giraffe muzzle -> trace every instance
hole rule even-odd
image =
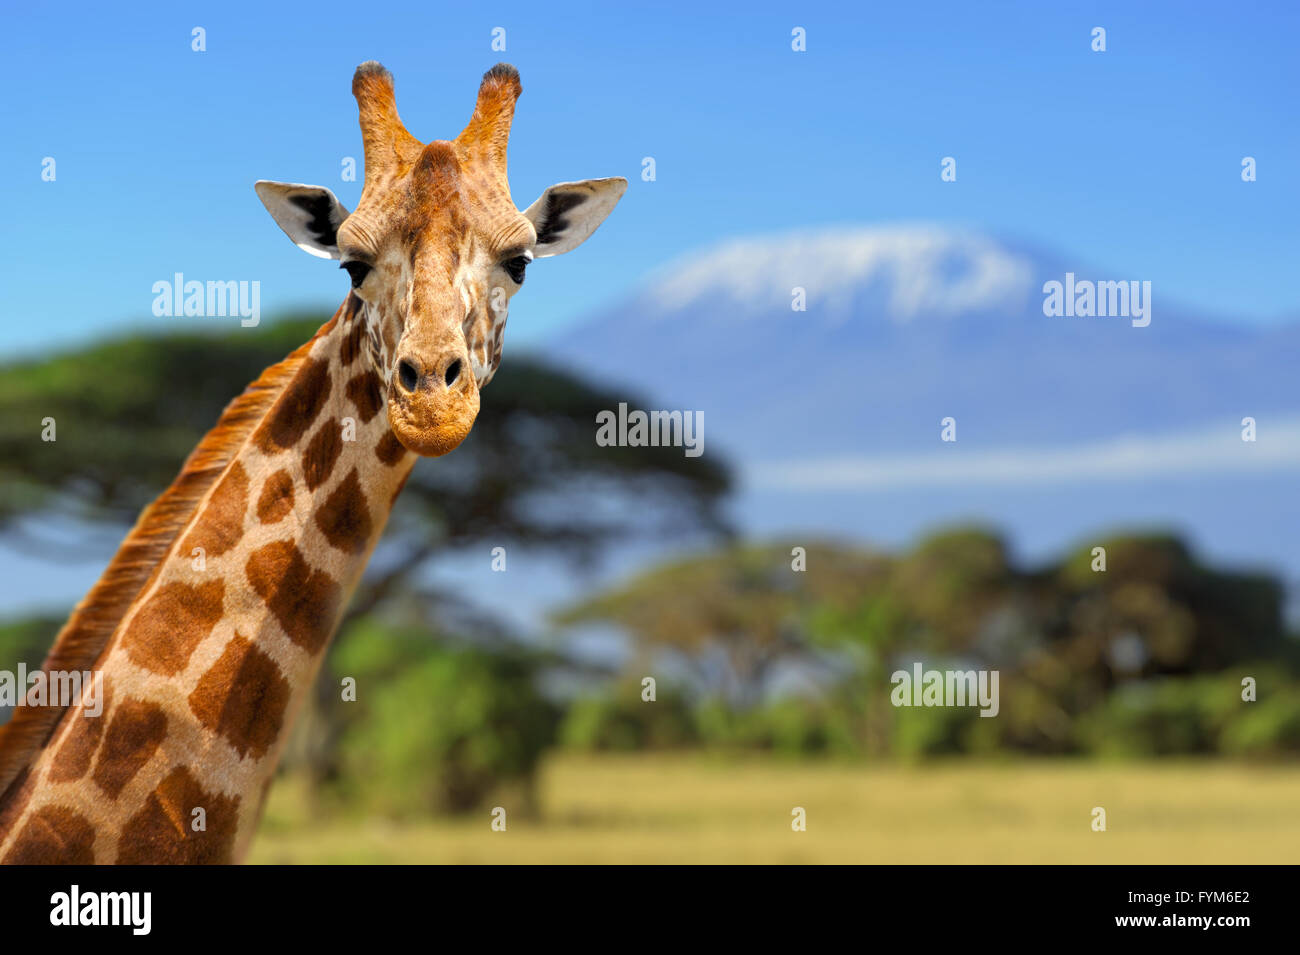
[[[423,456],[439,456],[454,450],[470,432],[480,407],[478,390],[466,353],[452,351],[433,361],[422,361],[415,353],[409,353],[397,360],[389,390],[388,411],[389,422],[396,437],[408,450]]]

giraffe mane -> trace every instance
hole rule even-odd
[[[130,607],[162,566],[162,562],[203,499],[294,376],[314,342],[332,328],[347,305],[346,301],[333,318],[324,324],[311,339],[275,365],[269,367],[224,409],[217,423],[191,452],[171,485],[143,511],[102,576],[73,611],[42,665],[43,672],[92,670]],[[9,722],[0,728],[0,801],[36,753],[45,746],[68,708],[52,706],[16,706]]]

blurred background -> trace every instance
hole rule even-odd
[[[348,280],[285,242],[250,188],[258,177],[327,185],[351,208],[360,194],[360,140],[348,82],[358,62],[378,58],[394,72],[404,123],[423,140],[455,136],[469,116],[480,73],[502,59],[524,78],[510,149],[511,191],[522,208],[552,182],[623,174],[631,187],[605,226],[575,254],[536,264],[512,311],[505,358],[470,437],[451,457],[419,462],[340,630],[274,786],[252,861],[1287,862],[1300,855],[1300,424],[1296,82],[1296,11],[1278,4],[1072,4],[929,5],[915,11],[818,4],[608,12],[595,5],[506,5],[487,14],[458,5],[284,8],[231,4],[79,11],[36,3],[23,8],[0,45],[23,88],[11,103],[0,167],[9,226],[0,238],[7,293],[0,418],[0,668],[39,665],[64,618],[227,401],[330,317]],[[891,706],[891,672],[925,668],[998,670],[1001,711]],[[699,414],[705,450],[597,446],[596,414],[619,405]],[[1151,320],[1045,317],[1043,284],[1078,279],[1151,282]],[[260,282],[262,320],[153,316],[153,284],[185,279]],[[58,420],[58,442],[39,440],[44,417]],[[507,832],[489,829],[492,808],[507,809]],[[794,807],[807,810],[808,832],[790,831]],[[339,699],[342,678],[357,679],[357,701]],[[1107,832],[1092,831],[1094,807],[1107,809]]]

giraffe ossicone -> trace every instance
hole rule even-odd
[[[521,212],[510,199],[505,154],[520,83],[516,69],[501,63],[484,74],[471,120],[455,140],[419,142],[400,123],[389,71],[370,61],[353,78],[364,148],[365,176],[360,200],[352,213],[325,187],[262,181],[254,188],[276,222],[302,250],[339,263],[353,286],[335,315],[306,343],[247,387],[190,455],[175,481],[141,516],[107,569],[61,631],[42,669],[50,673],[92,670],[103,680],[98,717],[77,701],[65,707],[20,707],[0,732],[0,861],[10,863],[230,862],[245,853],[292,719],[307,694],[342,612],[417,457],[447,454],[466,438],[479,411],[479,393],[500,365],[507,306],[532,261],[569,251],[591,235],[627,189],[622,177],[559,183]]]

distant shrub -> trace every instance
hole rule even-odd
[[[736,711],[720,701],[711,701],[700,706],[694,714],[700,738],[705,744],[721,748],[766,751],[788,756],[831,755],[851,755],[861,751],[854,731],[855,715],[842,707],[800,698],[786,698],[756,707]]]
[[[1086,752],[1108,757],[1132,758],[1209,753],[1216,749],[1217,733],[1208,703],[1216,689],[1212,679],[1163,679],[1133,683],[1118,688],[1103,702],[1079,718],[1076,734]]]
[[[447,647],[368,625],[353,633],[332,664],[335,672],[357,678],[358,702],[339,704],[350,713],[338,740],[338,758],[345,778],[372,807],[396,815],[436,812],[459,813],[479,808],[496,789],[518,787],[530,799],[539,758],[555,742],[560,710],[536,690],[537,663],[522,653]]]
[[[559,733],[561,744],[569,748],[588,751],[629,751],[677,748],[697,742],[697,735],[688,705],[680,695],[659,690],[655,702],[643,701],[639,684],[625,683],[610,693],[578,699],[571,704],[565,716]]]
[[[1300,754],[1300,687],[1291,686],[1285,694],[1270,696],[1255,703],[1243,704],[1240,715],[1227,724],[1222,732],[1220,749],[1226,755],[1249,757],[1271,757]]]
[[[1078,737],[1085,750],[1098,755],[1132,757],[1218,753],[1225,755],[1252,756],[1300,753],[1300,686],[1274,666],[1244,666],[1240,672],[1142,682],[1119,687],[1078,721]],[[1241,673],[1252,673],[1259,679],[1257,701],[1242,701]]]
[[[980,720],[978,710],[965,707],[907,707],[896,709],[891,740],[893,755],[906,760],[916,760],[927,757],[958,754],[967,751],[969,736]]]

